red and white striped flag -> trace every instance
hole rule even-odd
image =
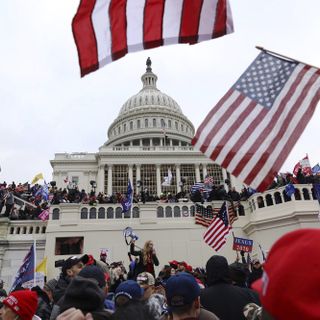
[[[219,213],[212,220],[208,228],[204,234],[203,237],[204,241],[217,252],[221,249],[226,242],[226,238],[230,232],[232,228],[229,222],[228,213],[228,207],[226,203],[227,202],[224,202],[220,209]]]
[[[186,43],[193,44],[225,35],[233,32],[233,24],[231,12],[228,0],[81,0],[79,7],[72,23],[73,32],[78,51],[80,67],[82,76],[96,70],[109,63],[122,57],[128,53],[170,44]]]
[[[192,141],[193,146],[202,152],[246,184],[259,191],[263,191],[268,187],[275,177],[312,116],[320,97],[320,69],[292,60],[284,59],[263,50],[240,78],[210,112],[198,129],[196,134]]]

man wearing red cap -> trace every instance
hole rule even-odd
[[[19,320],[17,319],[26,320],[32,320],[35,313],[37,309],[38,302],[37,301],[38,298],[36,292],[28,290],[23,290],[19,291],[15,291],[11,293],[8,297],[3,300],[3,306],[1,310],[1,316],[2,320]]]
[[[286,234],[279,239],[271,248],[264,266],[264,272],[262,278],[253,283],[252,288],[258,291],[263,308],[262,315],[262,319],[293,320],[313,320],[320,319],[320,292],[319,288],[320,278],[320,253],[319,249],[320,237],[320,229],[300,229]]]

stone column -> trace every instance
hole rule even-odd
[[[139,180],[141,181],[141,176],[140,165],[136,165],[136,181],[140,181]],[[136,187],[136,194],[139,194],[139,189],[140,188]]]
[[[162,183],[161,179],[160,168],[160,164],[156,164],[156,173],[157,189],[157,195],[159,198],[162,190],[161,189],[161,183]]]
[[[110,165],[112,164],[108,165],[108,179],[107,194],[111,196],[112,194],[112,165]]]
[[[177,193],[182,191],[180,186],[181,178],[180,168],[180,164],[176,164],[176,179]]]
[[[202,164],[203,172],[203,177],[205,178],[207,175],[207,164]]]
[[[97,182],[97,193],[106,191],[105,190],[105,185],[104,187],[105,179],[105,166],[104,164],[100,164],[98,167]]]
[[[195,170],[196,178],[196,182],[200,182],[201,181],[200,174],[199,164],[195,164]]]
[[[225,182],[226,179],[228,179],[227,173],[226,169],[222,168],[223,181],[224,187],[227,192],[229,191],[229,187]],[[231,180],[230,183],[231,185]]]

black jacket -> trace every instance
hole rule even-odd
[[[213,256],[208,261],[206,266],[207,272],[207,281],[208,287],[202,290],[200,296],[200,301],[202,306],[213,313],[222,320],[245,320],[243,313],[243,309],[245,305],[252,302],[257,303],[256,299],[251,295],[249,291],[240,287],[232,285],[229,276],[229,269],[227,260],[221,256]]]
[[[143,272],[146,272],[146,265],[144,265],[143,260],[143,251],[141,250],[137,251],[133,250],[135,249],[135,247],[134,243],[131,243],[130,248],[130,254],[134,256],[139,256],[139,262],[136,264],[134,272],[135,277],[136,279],[137,275]],[[159,265],[159,261],[156,255],[154,254],[153,253],[152,258],[153,265],[157,266]],[[150,273],[155,277],[155,274],[154,269],[153,267],[153,272]]]

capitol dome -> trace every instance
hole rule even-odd
[[[146,71],[141,78],[143,85],[142,89],[136,94],[129,98],[123,105],[118,116],[110,126],[108,132],[108,140],[104,146],[142,146],[146,146],[175,145],[185,146],[190,144],[191,140],[194,135],[195,131],[194,127],[190,120],[185,116],[177,102],[172,98],[158,89],[156,83],[158,78],[152,71],[150,58],[148,58]],[[166,141],[162,141],[165,135]]]

